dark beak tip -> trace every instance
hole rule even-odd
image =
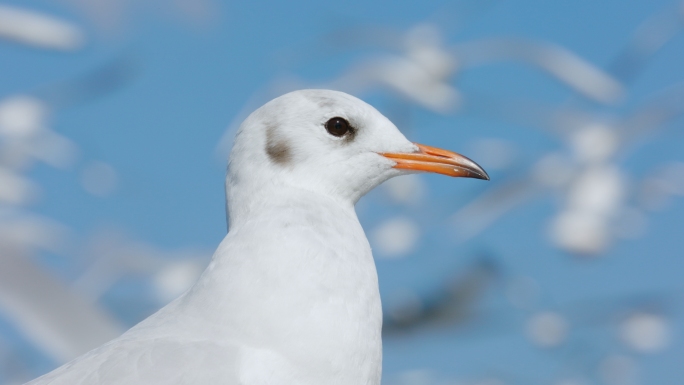
[[[469,176],[470,178],[488,181],[490,180],[490,177],[485,173],[471,173]]]
[[[490,177],[489,176],[485,170],[478,166],[477,168],[474,167],[469,169],[468,172],[467,177],[475,179],[477,179],[489,181]]]

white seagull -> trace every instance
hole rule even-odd
[[[362,196],[390,177],[422,171],[461,177],[488,179],[486,172],[472,161],[457,153],[412,143],[391,122],[370,105],[348,94],[326,90],[299,90],[274,99],[252,113],[239,128],[230,157],[226,185],[230,229],[204,273],[190,290],[116,339],[29,383],[35,385],[124,384],[223,384],[262,385],[380,384],[382,353],[381,338],[382,314],[377,275],[370,247],[353,207]]]

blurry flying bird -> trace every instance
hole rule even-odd
[[[85,39],[82,31],[77,27],[70,23],[45,14],[22,8],[5,5],[0,5],[0,38],[39,48],[63,51],[73,51],[81,47]]]
[[[363,92],[371,88],[384,87],[425,108],[440,113],[448,113],[459,107],[463,97],[451,81],[465,69],[494,62],[507,61],[518,61],[540,69],[589,99],[602,103],[611,104],[621,100],[624,91],[621,84],[602,70],[560,46],[518,38],[494,38],[471,41],[449,46],[442,41],[442,36],[437,26],[425,23],[417,25],[400,37],[387,32],[381,34],[384,38],[376,38],[384,46],[398,52],[381,54],[361,60],[338,78],[325,85],[329,87],[355,93]],[[364,34],[364,40],[374,39]],[[379,33],[383,31],[369,31]]]
[[[487,98],[471,97],[465,104],[464,111],[537,128],[557,136],[565,146],[564,150],[545,154],[528,170],[486,191],[454,215],[454,220],[463,239],[467,239],[479,233],[512,208],[545,191],[555,191],[561,194],[562,208],[553,220],[550,236],[560,248],[579,254],[595,255],[605,251],[616,236],[634,236],[645,221],[637,194],[619,164],[638,143],[684,114],[684,85],[675,85],[662,90],[645,103],[625,113],[601,112],[579,108],[576,103],[568,103],[558,109],[536,103],[513,101],[504,103]],[[622,51],[609,67],[607,73],[627,86],[631,83],[645,66],[649,59],[684,27],[684,3],[680,3],[675,9],[666,9],[650,18],[639,27]],[[651,176],[640,183],[653,186]]]
[[[495,261],[487,258],[479,258],[456,276],[446,282],[430,294],[419,298],[419,305],[411,301],[400,302],[396,304],[386,313],[383,325],[383,335],[388,336],[418,329],[428,328],[451,327],[467,322],[476,316],[474,305],[500,276],[499,267]]]
[[[556,135],[567,147],[563,150],[549,153],[537,160],[527,171],[514,176],[485,192],[457,212],[453,217],[462,239],[468,239],[478,234],[505,213],[522,203],[544,192],[553,191],[561,195],[562,210],[554,217],[551,232],[554,242],[563,249],[582,254],[595,255],[605,250],[615,236],[619,234],[618,226],[637,225],[628,221],[638,221],[640,215],[635,206],[639,203],[636,196],[619,164],[639,142],[684,114],[684,105],[681,101],[684,94],[684,86],[674,86],[662,92],[650,101],[622,116],[599,115],[568,108],[554,109],[531,103],[498,104],[492,100],[478,102],[479,106],[487,105],[488,116],[508,117],[507,121],[536,127]]]
[[[39,88],[30,94],[8,96],[0,100],[0,248],[2,252],[1,265],[0,305],[4,320],[15,326],[27,340],[57,363],[65,362],[119,335],[123,330],[114,317],[78,290],[78,286],[71,286],[61,278],[53,276],[33,256],[44,251],[62,253],[71,235],[65,226],[43,216],[32,214],[27,207],[42,193],[40,187],[26,175],[36,163],[41,162],[57,168],[67,168],[74,163],[78,150],[73,142],[51,128],[51,120],[55,112],[112,92],[130,79],[132,74],[131,62],[127,57],[99,68],[85,75]]]

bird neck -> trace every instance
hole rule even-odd
[[[234,228],[239,226],[247,220],[262,213],[266,210],[271,210],[275,207],[293,207],[299,205],[308,206],[310,202],[318,202],[323,205],[332,205],[338,207],[343,215],[358,222],[354,207],[356,199],[347,199],[343,196],[336,196],[318,191],[313,191],[303,186],[295,186],[275,179],[269,180],[260,180],[256,178],[234,178],[229,177],[226,181],[226,200],[227,216],[229,228]]]
[[[334,332],[321,325],[315,313],[323,309],[339,324],[352,329],[373,319],[367,332],[378,338],[381,315],[377,275],[369,244],[352,206],[347,206],[327,196],[296,189],[283,189],[279,193],[239,214],[202,277],[185,298],[184,302],[192,307],[199,302],[198,313],[207,308],[212,311],[200,317],[207,320],[220,316],[213,323],[224,325],[226,330],[240,330],[258,340],[263,333],[264,320],[282,320],[272,324],[269,332],[280,338],[293,330],[306,336],[315,335],[331,339]],[[289,325],[288,315],[298,315],[292,321],[301,325]],[[259,329],[253,329],[253,325],[261,325]],[[206,307],[207,301],[211,301],[212,306]],[[239,217],[247,212],[247,217]]]

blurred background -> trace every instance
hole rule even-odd
[[[349,92],[376,106],[413,141],[451,149],[473,158],[490,173],[491,182],[415,175],[393,179],[361,200],[356,207],[376,255],[385,314],[383,384],[402,385],[593,385],[677,384],[684,382],[684,252],[684,3],[671,0],[621,0],[557,2],[529,0],[235,2],[215,0],[0,0],[0,384],[21,384],[122,333],[186,290],[197,278],[226,232],[224,189],[226,159],[236,127],[252,110],[281,93],[304,87],[328,87]]]

